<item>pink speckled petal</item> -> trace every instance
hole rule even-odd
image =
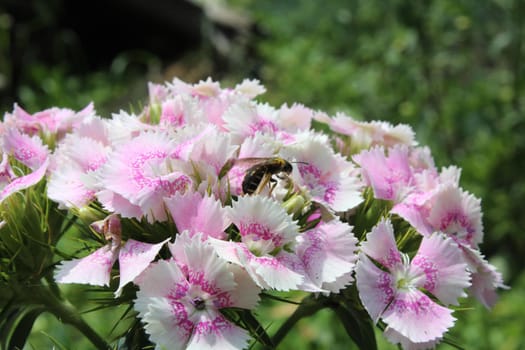
[[[382,313],[395,296],[395,288],[394,281],[390,274],[379,269],[365,254],[361,253],[356,268],[356,283],[360,298],[365,308],[368,312],[374,322],[377,322]]]
[[[309,277],[314,283],[320,287],[325,283],[335,282],[338,277],[353,271],[357,257],[355,253],[356,249],[357,240],[352,233],[352,227],[347,224],[334,220],[328,223],[324,223],[317,227],[304,233],[298,237],[298,244],[296,249],[296,253],[303,262],[306,271]]]
[[[510,288],[503,283],[503,276],[497,269],[486,260],[479,250],[470,248],[465,246],[461,246],[462,249],[470,270],[472,271],[472,284],[469,290],[487,309],[492,309],[498,298],[496,291],[499,288],[504,289],[508,289]]]
[[[183,326],[187,324],[186,316],[183,308],[177,309],[177,305],[170,300],[169,294],[173,287],[178,284],[185,285],[185,279],[184,275],[176,263],[172,260],[170,261],[163,260],[154,263],[142,274],[139,283],[140,290],[137,293],[137,297],[134,304],[134,308],[139,312],[139,316],[145,325],[145,330],[149,335],[151,340],[160,348],[167,348],[177,350],[185,349],[191,334],[191,329]]]
[[[247,268],[248,272],[252,269],[259,278],[263,280],[265,285],[272,289],[283,291],[286,291],[296,289],[304,282],[304,273],[301,273],[294,265],[299,262],[292,259],[296,256],[283,252],[274,257],[270,256],[256,257],[252,255],[249,261],[250,268]]]
[[[397,204],[392,208],[391,213],[399,215],[401,217],[409,223],[421,234],[427,236],[432,233],[432,228],[425,219],[425,215],[424,208],[419,206],[414,203],[408,201],[404,201]],[[409,199],[410,195],[406,198]]]
[[[398,201],[402,198],[403,193],[407,191],[407,187],[410,183],[412,175],[409,164],[408,151],[408,147],[398,145],[389,149],[388,157],[381,147],[375,147],[369,150],[365,150],[353,157],[354,161],[360,165],[364,178],[373,189],[375,198]]]
[[[16,178],[11,182],[4,187],[0,192],[0,203],[15,192],[25,189],[34,185],[38,183],[44,176],[49,163],[49,157],[44,162],[38,169],[31,173],[27,175],[20,177]]]
[[[3,143],[4,151],[12,154],[19,161],[33,170],[37,169],[46,161],[49,156],[49,151],[47,146],[43,145],[42,140],[37,136],[28,136],[30,135],[20,133],[17,129],[9,129],[4,136],[3,134]]]
[[[410,341],[407,337],[405,337],[391,327],[387,327],[383,334],[391,343],[396,344],[400,344],[404,350],[415,350],[434,349],[437,344],[442,340],[438,339],[432,341],[422,342],[418,342],[418,343]]]
[[[110,281],[110,276],[112,267],[117,258],[118,249],[111,245],[107,245],[100,248],[91,254],[83,258],[63,262],[58,267],[55,273],[55,280],[60,283],[77,283],[104,286],[108,286]]]
[[[373,228],[371,232],[367,234],[366,242],[363,243],[361,247],[361,251],[380,263],[385,267],[389,269],[401,263],[402,261],[400,253],[396,245],[394,234],[393,227],[390,221],[386,219],[383,219]]]
[[[451,239],[439,234],[435,234],[428,238],[424,238],[419,249],[417,254],[412,261],[411,268],[414,274],[421,273],[425,276],[423,287],[435,296],[446,305],[451,304],[458,305],[458,298],[467,296],[464,290],[470,286],[470,277],[461,251],[455,242]]]
[[[409,291],[398,292],[395,298],[382,315],[382,319],[393,329],[403,336],[416,343],[433,341],[442,338],[443,334],[454,325],[455,318],[451,315],[453,311],[437,304],[420,291],[413,289]]]
[[[115,293],[116,297],[120,295],[124,286],[128,283],[132,281],[150,265],[162,247],[168,240],[166,240],[157,244],[153,244],[145,243],[130,239],[125,244],[120,250],[119,255],[120,283],[118,288]]]
[[[229,321],[220,313],[216,313],[203,318],[195,325],[193,334],[189,341],[186,350],[213,350],[217,349],[226,350],[236,350],[246,348],[248,342],[251,338],[247,331],[235,325]]]
[[[178,193],[171,197],[165,199],[166,206],[171,214],[179,232],[187,230],[192,234],[200,232],[204,234],[204,238],[208,236],[220,239],[224,239],[226,235],[223,231],[232,223],[227,217],[227,211],[222,207],[221,203],[212,197],[203,197],[200,193],[196,192],[193,193],[189,192],[183,195]]]

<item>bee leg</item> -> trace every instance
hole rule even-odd
[[[270,173],[265,173],[258,186],[254,193],[257,194],[261,193],[265,186],[270,182],[272,178],[272,174]]]
[[[271,177],[269,181],[270,185],[270,189],[269,193],[271,196],[271,194],[276,186],[277,186],[278,181],[276,180],[272,177]]]

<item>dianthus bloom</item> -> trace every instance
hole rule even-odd
[[[90,117],[94,112],[93,104],[89,103],[83,110],[76,112],[70,109],[53,107],[33,114],[28,113],[15,103],[13,112],[5,114],[4,121],[6,125],[11,128],[15,128],[30,135],[34,135],[40,132],[45,136],[53,136],[59,139],[66,133],[70,131],[82,123],[85,119]]]
[[[138,282],[139,290],[134,308],[139,312],[139,316],[145,324],[145,330],[156,345],[156,349],[240,349],[245,348],[250,337],[246,331],[225,318],[220,309],[233,308],[253,309],[258,303],[260,290],[253,282],[247,273],[238,266],[230,264],[218,257],[213,248],[198,235],[191,238],[183,232],[169,249],[175,252],[173,259],[158,261],[142,274]]]
[[[13,194],[17,192],[35,185],[43,179],[48,168],[49,162],[49,151],[47,146],[43,144],[41,139],[36,136],[30,136],[21,132],[16,129],[8,129],[0,135],[0,150],[2,153],[2,161],[0,164],[0,203]],[[18,176],[15,172],[9,161],[10,156],[25,166],[29,168],[28,173]]]
[[[211,240],[221,256],[234,263],[243,266],[258,285],[263,288],[273,288],[279,290],[288,290],[297,288],[304,281],[304,276],[294,268],[296,258],[285,247],[291,244],[299,233],[299,227],[286,212],[282,206],[266,197],[258,196],[239,197],[233,205],[229,213],[231,221],[238,229],[242,241],[238,242]]]
[[[423,240],[416,255],[410,260],[408,256],[400,252],[396,246],[392,224],[387,220],[382,220],[367,236],[367,241],[362,244],[359,260],[356,270],[357,286],[363,304],[374,321],[381,319],[387,324],[385,335],[392,342],[402,344],[404,348],[417,349],[425,349],[438,343],[446,331],[453,326],[455,319],[452,315],[452,311],[444,306],[452,304],[458,306],[458,298],[466,296],[464,289],[470,286],[470,276],[467,270],[467,266],[459,249],[453,241],[441,234],[435,234]],[[430,298],[427,293],[431,294],[437,301]],[[378,268],[377,263],[384,269]]]
[[[151,222],[156,220],[163,221],[167,218],[163,198],[180,192],[184,193],[191,184],[191,178],[183,172],[175,155],[176,145],[168,133],[160,132],[143,133],[129,141],[120,145],[108,156],[108,160],[103,167],[100,175],[101,181],[100,185],[103,189],[97,194],[98,198],[106,208],[127,217],[133,217],[140,218],[144,216]]]

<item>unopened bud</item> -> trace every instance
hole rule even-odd
[[[298,194],[294,194],[287,200],[283,203],[283,206],[286,211],[290,214],[301,213],[303,209],[305,204],[305,200],[302,196]]]
[[[159,103],[154,103],[150,105],[149,110],[149,123],[152,125],[156,125],[160,123],[160,121],[162,113],[162,107]]]
[[[111,214],[104,219],[91,223],[90,227],[97,232],[103,235],[107,241],[113,241],[119,243],[122,235],[122,231],[120,219],[117,214]]]
[[[105,214],[99,210],[92,208],[88,206],[86,206],[79,209],[77,209],[75,215],[79,217],[79,219],[88,224],[98,220],[100,220],[104,218]]]

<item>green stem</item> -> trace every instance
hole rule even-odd
[[[298,321],[305,317],[311,316],[323,308],[328,307],[327,303],[328,299],[321,296],[317,297],[310,295],[303,299],[301,303],[298,307],[294,312],[277,331],[272,338],[272,342],[275,348],[276,348],[279,344]]]
[[[49,288],[40,284],[32,288],[28,296],[33,304],[41,304],[60,321],[73,326],[79,330],[85,337],[89,339],[96,348],[102,350],[106,350],[111,348],[108,343],[83,320],[74,306],[65,301],[60,300]]]
[[[57,298],[61,299],[61,292],[53,277],[51,273],[47,273],[43,277],[49,289]]]

